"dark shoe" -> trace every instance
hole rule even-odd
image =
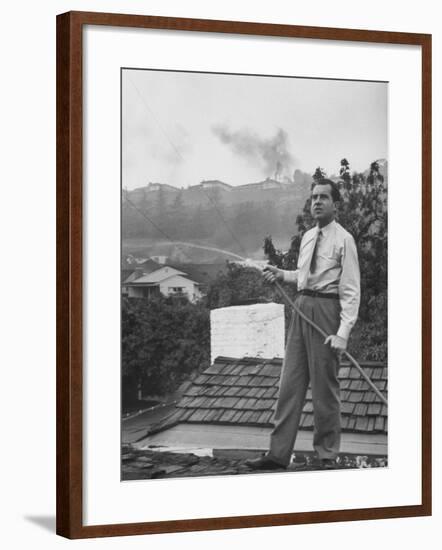
[[[255,459],[249,459],[244,462],[250,468],[254,470],[277,470],[279,469],[282,470],[287,468],[283,465],[276,462],[266,455],[260,457]]]
[[[336,459],[328,458],[324,458],[326,459],[320,459],[319,463],[320,469],[327,470],[337,469],[337,464]]]

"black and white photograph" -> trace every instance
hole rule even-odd
[[[121,68],[121,480],[238,475],[388,468],[388,82],[312,78],[304,76],[232,74],[134,68]]]

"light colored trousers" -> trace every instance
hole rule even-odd
[[[338,377],[339,363],[336,353],[331,350],[329,344],[324,345],[324,337],[302,319],[294,310],[293,312],[288,334],[280,382],[278,399],[274,419],[274,428],[271,435],[269,457],[286,467],[290,462],[309,383],[311,384],[314,421],[313,446],[319,458],[335,458],[339,452],[341,427],[340,412],[340,391]],[[298,295],[295,303],[303,313],[317,324],[329,335],[335,335],[339,327],[340,319],[340,307],[339,300]]]

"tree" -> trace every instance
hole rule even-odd
[[[343,183],[343,187],[347,190],[351,188],[351,181],[350,166],[348,160],[345,158],[343,158],[340,163],[341,167],[339,172]]]
[[[201,371],[209,366],[210,356],[210,342],[209,311],[201,304],[193,304],[186,300],[178,300],[160,295],[153,299],[136,299],[124,298],[122,304],[122,375],[136,381],[148,395],[161,394],[174,390],[194,371]]]
[[[314,182],[316,183],[326,177],[326,173],[325,172],[321,167],[317,167],[312,177]]]
[[[210,309],[229,306],[253,300],[255,301],[270,300],[272,296],[272,290],[269,286],[264,284],[262,277],[257,269],[250,267],[246,267],[228,262],[226,272],[220,272],[215,280],[209,285],[208,292],[205,298],[205,304]]]

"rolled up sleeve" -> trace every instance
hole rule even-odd
[[[285,270],[281,270],[283,274],[283,281],[287,283],[293,283],[293,284],[298,282],[298,279],[299,269],[293,271]]]
[[[357,250],[353,237],[349,236],[344,241],[344,246],[342,256],[342,272],[339,284],[339,296],[341,308],[340,320],[340,324],[337,335],[346,340],[348,340],[351,331],[357,319],[358,315],[360,300],[360,274]]]

